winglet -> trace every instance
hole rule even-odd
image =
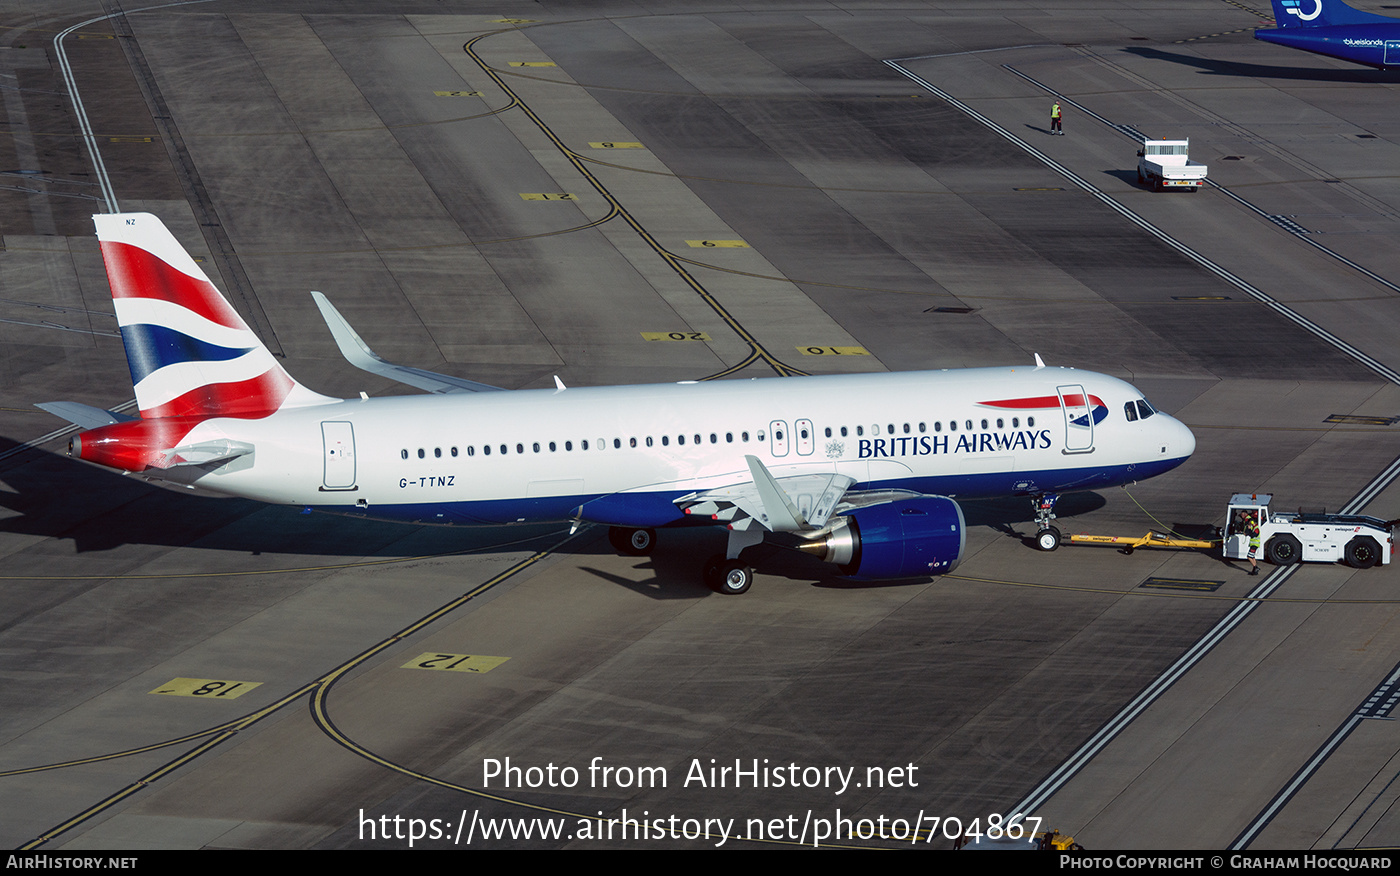
[[[348,322],[321,292],[311,291],[312,295],[342,354],[349,363],[360,369],[433,393],[503,391],[498,387],[388,362],[373,352]]]
[[[1042,368],[1046,367],[1045,364],[1037,352],[1034,357],[1037,368]]]
[[[806,519],[792,504],[789,498],[759,459],[751,455],[745,455],[746,459],[761,501],[766,519],[759,521],[771,531],[793,532],[809,528]]]

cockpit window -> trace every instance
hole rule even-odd
[[[1136,401],[1139,415],[1143,420],[1153,415],[1155,411],[1149,403],[1144,399],[1140,399]]]
[[[1124,412],[1126,420],[1130,422],[1136,421],[1138,417],[1135,402],[1130,401],[1124,404]]]

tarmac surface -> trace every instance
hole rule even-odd
[[[664,531],[652,557],[617,557],[600,528],[445,529],[373,523],[164,488],[66,458],[63,423],[31,405],[61,398],[114,409],[133,397],[90,215],[114,208],[160,214],[299,381],[332,396],[410,392],[342,360],[307,291],[324,291],[385,359],[512,388],[728,378],[800,379],[783,375],[1048,362],[1123,376],[1195,431],[1197,453],[1177,471],[1130,488],[1066,496],[1057,509],[1062,530],[1125,535],[1220,526],[1231,492],[1272,492],[1279,504],[1400,518],[1396,431],[1400,426],[1400,126],[1393,109],[1400,77],[1253,41],[1267,5],[1197,0],[1152,6],[1122,2],[573,3],[199,2],[111,18],[116,2],[9,3],[0,15],[0,380],[0,845],[51,850],[188,848],[886,846],[940,847],[1020,813],[1091,848],[1346,849],[1400,844],[1400,736],[1388,696],[1400,666],[1400,567],[1265,566],[1259,578],[1205,550],[1036,549],[1029,501],[967,502],[967,554],[953,576],[858,585],[809,558],[765,547],[751,593],[731,599],[703,588],[698,568],[723,538],[704,530]],[[1151,191],[1136,182],[1133,134],[1189,138],[1213,183],[1197,193]],[[71,76],[106,172],[96,169],[65,80]],[[1065,105],[1064,137],[1049,135],[1049,106]]]

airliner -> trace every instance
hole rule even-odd
[[[1256,39],[1357,63],[1384,70],[1400,67],[1400,19],[1360,11],[1338,0],[1272,0],[1277,28],[1255,30]]]
[[[1052,510],[1060,493],[1126,484],[1174,470],[1194,452],[1195,437],[1181,422],[1154,409],[1136,388],[1111,376],[1045,365],[1037,354],[1034,366],[607,387],[565,387],[512,391],[386,361],[373,352],[324,295],[311,293],[349,364],[429,392],[425,395],[339,399],[313,392],[287,373],[155,215],[134,213],[94,216],[140,414],[137,418],[69,401],[39,405],[85,429],[70,440],[69,455],[142,477],[268,502],[400,522],[457,525],[500,525],[558,521],[606,525],[618,552],[640,556],[654,549],[657,528],[699,524],[727,531],[727,550],[706,562],[702,577],[719,593],[748,591],[754,574],[740,554],[771,537],[839,566],[843,575],[861,580],[919,577],[950,572],[963,557],[966,527],[959,500],[1003,496],[1029,497],[1036,510],[1038,547],[1052,551],[1061,541]]]

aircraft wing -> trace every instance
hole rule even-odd
[[[312,291],[312,295],[343,356],[356,367],[429,392],[440,394],[466,392],[504,391],[503,388],[412,367],[390,363],[374,353],[339,312],[321,292]]]
[[[775,532],[810,532],[823,528],[847,491],[855,482],[855,478],[834,473],[806,474],[775,478],[757,457],[745,456],[752,476],[751,481],[683,496],[675,501],[685,514],[707,516],[736,530],[746,530],[756,526]]]

